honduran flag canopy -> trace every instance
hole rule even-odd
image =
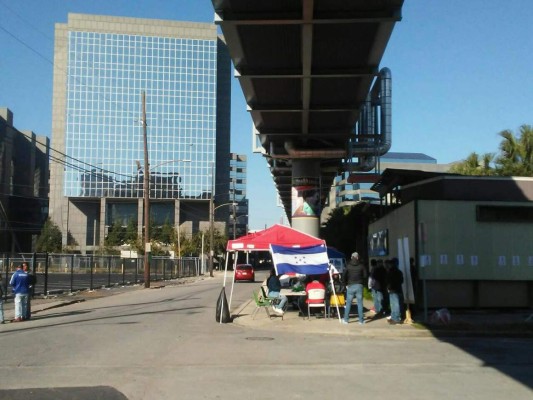
[[[251,233],[242,237],[227,242],[227,251],[269,251],[272,244],[290,247],[303,247],[321,244],[325,244],[325,241],[287,226],[276,224],[266,229]]]
[[[329,262],[326,246],[323,244],[296,248],[272,244],[270,247],[273,262],[276,269],[277,275],[292,273],[290,272],[308,275],[320,275],[328,272]]]

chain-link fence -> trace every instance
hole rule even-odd
[[[1,284],[7,298],[10,277],[23,262],[27,262],[30,269],[36,276],[37,282],[34,288],[34,295],[46,295],[64,292],[72,292],[80,290],[90,290],[98,288],[132,284],[144,282],[144,258],[123,258],[111,255],[103,256],[97,255],[61,254],[33,253],[31,254],[18,254],[14,256],[0,256],[0,264]],[[196,257],[184,257],[177,259],[172,259],[168,257],[152,257],[150,264],[150,281],[156,281],[203,275],[205,271],[200,258]]]

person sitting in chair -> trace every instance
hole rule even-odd
[[[306,286],[306,292],[309,294],[310,291],[315,289],[319,289],[324,290],[324,298],[320,299],[313,299],[309,298],[309,295],[308,296],[307,303],[324,303],[325,301],[325,292],[326,288],[324,284],[317,279],[313,279],[313,280],[309,282]]]
[[[279,278],[276,274],[275,268],[270,269],[270,275],[267,281],[268,293],[268,297],[272,299],[278,299],[280,300],[279,304],[273,306],[273,312],[279,315],[285,314],[283,310],[288,300],[286,296],[280,294],[281,288],[281,284]]]

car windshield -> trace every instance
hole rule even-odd
[[[239,265],[238,264],[237,269],[244,270],[251,270],[252,268],[252,266],[250,265]]]

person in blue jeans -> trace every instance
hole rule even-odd
[[[4,316],[4,312],[3,303],[4,293],[2,285],[2,276],[0,273],[0,324],[4,324],[5,323]]]
[[[369,274],[371,279],[369,279],[369,289],[371,289],[374,306],[374,317],[379,318],[385,314],[384,300],[384,296],[383,291],[386,290],[386,271],[382,260],[378,261],[376,259],[372,259],[370,265],[370,270]]]
[[[389,296],[390,305],[391,311],[391,315],[389,321],[388,319],[389,324],[402,324],[402,313],[401,308],[403,296],[402,286],[403,282],[403,273],[399,269],[397,260],[393,259],[391,263],[389,263],[389,269],[387,272],[387,288]]]
[[[355,251],[351,256],[351,260],[347,265],[343,273],[342,281],[346,288],[346,305],[344,315],[342,322],[344,324],[348,324],[352,301],[355,296],[357,301],[359,324],[364,324],[363,301],[363,284],[367,278],[367,274],[364,265],[360,263],[359,254]]]
[[[286,296],[280,294],[281,288],[281,284],[279,278],[276,274],[275,268],[271,268],[270,275],[267,281],[268,293],[268,297],[274,299],[280,299],[280,303],[272,307],[274,312],[279,315],[284,315],[284,308],[288,300]]]
[[[13,289],[13,293],[15,294],[15,318],[12,322],[19,322],[24,320],[24,317],[27,313],[27,299],[29,295],[29,278],[27,273],[22,270],[22,266],[18,266],[14,274],[11,276],[10,283]]]

